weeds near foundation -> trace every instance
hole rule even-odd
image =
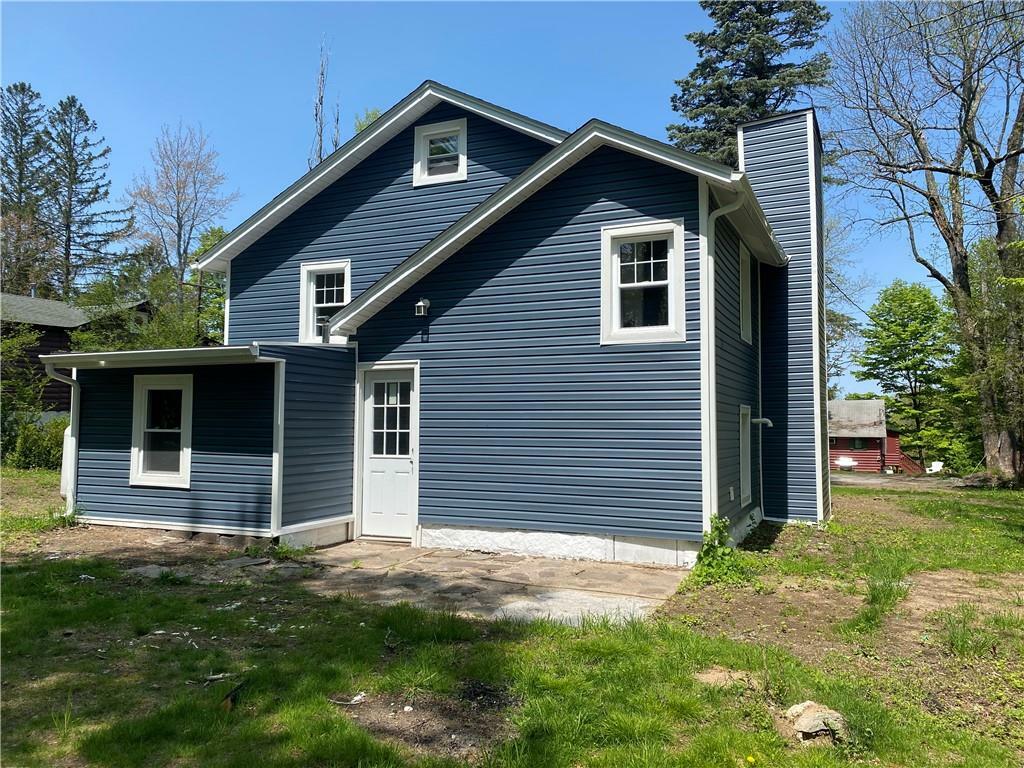
[[[711,518],[710,530],[705,532],[701,548],[697,556],[696,566],[687,581],[687,585],[703,586],[712,584],[737,585],[746,584],[753,580],[754,570],[744,557],[730,542],[730,524],[728,519],[717,515]]]

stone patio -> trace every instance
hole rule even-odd
[[[648,615],[674,593],[687,571],[683,568],[554,559],[436,549],[363,541],[354,541],[317,551],[310,557],[323,567],[303,583],[321,594],[351,594],[375,603],[387,604],[405,601],[424,608],[453,610],[461,614],[484,618],[551,619],[576,625],[585,616],[606,617],[616,621]]]

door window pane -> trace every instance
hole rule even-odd
[[[373,408],[372,445],[373,454],[379,456],[409,456],[411,441],[411,382],[407,381],[374,382],[372,408]]]

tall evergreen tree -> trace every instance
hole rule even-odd
[[[825,84],[830,68],[830,60],[824,52],[800,59],[794,53],[811,50],[821,37],[821,31],[831,15],[820,3],[804,0],[701,0],[700,4],[715,23],[712,32],[691,32],[685,37],[697,47],[699,62],[686,78],[677,81],[680,91],[671,98],[672,109],[683,116],[686,122],[667,126],[669,140],[679,147],[736,166],[737,160],[736,125],[771,115],[789,107],[802,89]]]
[[[7,86],[0,93],[0,211],[2,218],[0,225],[3,256],[0,277],[5,292],[28,293],[34,284],[44,296],[53,292],[47,282],[48,272],[47,265],[52,245],[38,217],[39,204],[43,196],[47,147],[45,136],[45,108],[38,93],[27,83],[19,82]]]
[[[103,137],[96,137],[97,126],[75,96],[68,96],[48,111],[45,135],[50,147],[50,161],[47,167],[48,181],[44,213],[48,228],[55,243],[55,283],[62,298],[71,296],[77,283],[89,273],[112,262],[111,245],[129,235],[134,227],[130,209],[112,209],[104,206],[109,198],[111,184],[106,175],[110,150]]]
[[[40,95],[28,83],[18,82],[7,86],[0,94],[0,172],[0,183],[2,187],[2,205],[5,212],[27,213],[34,210],[43,194],[43,181],[47,154],[44,130],[46,113]]]

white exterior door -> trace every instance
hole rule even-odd
[[[414,531],[417,487],[416,431],[418,423],[418,395],[412,370],[366,371],[363,383],[363,441],[362,535],[411,539]]]

